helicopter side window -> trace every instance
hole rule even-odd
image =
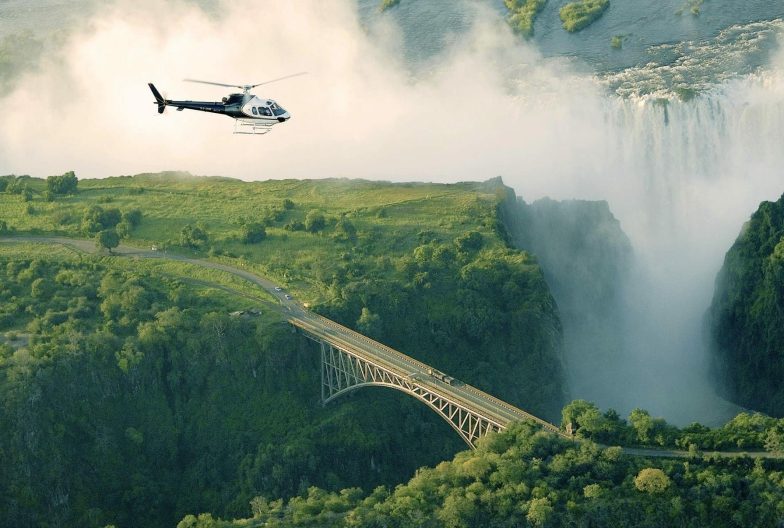
[[[268,116],[272,116],[272,113],[269,108],[265,107],[260,107],[259,110],[261,115]]]
[[[252,107],[252,112],[254,115],[258,115],[257,109],[256,107]]]

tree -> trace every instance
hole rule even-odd
[[[246,223],[242,228],[242,242],[245,244],[257,243],[265,239],[267,234],[265,227],[262,223]]]
[[[120,238],[115,229],[107,229],[99,232],[96,236],[96,247],[100,249],[101,248],[107,248],[110,254],[112,249],[117,247],[119,244]]]
[[[60,195],[73,194],[77,192],[78,179],[73,171],[69,171],[62,175],[58,176],[49,176],[46,181],[48,191],[55,195]]]
[[[0,220],[0,234],[7,234],[10,230],[6,221],[4,220]]]
[[[542,498],[535,498],[530,501],[528,507],[528,511],[525,518],[534,526],[544,526],[547,522],[553,512],[553,508],[548,498],[544,497]]]
[[[85,211],[82,220],[82,228],[85,233],[94,233],[113,228],[121,221],[121,214],[118,208],[104,209],[97,205],[93,205]]]
[[[648,412],[642,409],[636,408],[630,413],[628,421],[635,430],[638,440],[643,443],[650,441],[652,432],[654,428],[654,423],[653,419]]]
[[[142,218],[142,211],[137,208],[122,213],[122,221],[129,223],[132,228],[138,227],[141,222]]]
[[[337,223],[335,227],[335,239],[343,241],[356,241],[356,228],[349,220],[345,218],[341,218]]]
[[[482,234],[477,231],[470,231],[458,237],[454,240],[459,251],[466,253],[475,251],[481,248],[483,244],[483,239]]]
[[[380,329],[380,319],[378,315],[371,312],[367,307],[362,307],[361,314],[356,323],[358,330],[367,335],[376,335]]]
[[[284,199],[282,204],[284,209],[286,210],[290,210],[294,208],[295,206],[294,202],[287,198],[285,199]]]
[[[662,493],[668,489],[670,485],[670,479],[661,469],[655,468],[646,468],[641,470],[635,478],[634,483],[637,490],[651,494],[657,494]]]
[[[562,426],[566,429],[571,428],[572,432],[579,432],[590,433],[600,429],[602,417],[596,405],[585,400],[574,400],[563,408],[562,413]]]
[[[192,224],[188,224],[180,231],[180,245],[194,249],[198,248],[207,243],[209,239],[205,230],[199,226],[193,226]]]
[[[313,233],[317,232],[323,229],[326,225],[326,221],[324,216],[319,211],[315,210],[310,210],[306,216],[305,221],[305,229],[310,232]]]

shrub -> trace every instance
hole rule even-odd
[[[69,171],[62,175],[58,176],[49,176],[46,181],[48,191],[55,195],[60,195],[73,194],[77,192],[78,179],[73,171]]]
[[[565,30],[571,32],[576,32],[586,27],[598,19],[609,6],[609,0],[581,0],[576,2],[572,2],[562,7],[559,13]]]
[[[510,13],[508,21],[514,31],[522,35],[527,38],[532,36],[534,19],[544,6],[547,0],[504,0],[506,6]]]
[[[314,233],[324,229],[326,225],[326,221],[324,215],[316,210],[311,210],[306,216],[304,225],[306,230],[312,233]]]
[[[133,228],[137,227],[141,222],[143,214],[138,208],[122,213],[122,220],[127,222]]]
[[[646,468],[641,470],[635,478],[634,481],[635,488],[639,491],[651,494],[657,494],[662,493],[668,489],[670,485],[670,479],[661,469],[655,468]]]
[[[208,242],[209,238],[204,228],[200,226],[195,226],[188,224],[180,231],[180,245],[190,248],[196,249],[204,245]]]
[[[400,3],[400,0],[381,0],[380,7],[379,5],[379,10],[382,12],[386,11],[386,10],[396,6]]]
[[[242,231],[242,243],[247,244],[258,243],[266,238],[266,233],[265,226],[260,223],[248,223],[243,226]]]

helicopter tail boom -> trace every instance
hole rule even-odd
[[[147,83],[152,92],[156,100],[158,107],[158,113],[161,114],[164,112],[167,102],[156,88],[152,83]]]

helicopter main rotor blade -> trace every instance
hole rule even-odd
[[[241,89],[245,87],[242,85],[235,85],[219,83],[207,81],[191,79],[184,79],[184,81],[189,82],[199,83],[219,86],[233,88],[239,88]]]
[[[275,82],[289,78],[306,74],[309,72],[299,72],[294,74],[293,74],[267,81],[249,86],[251,88],[255,88],[255,87]]]

